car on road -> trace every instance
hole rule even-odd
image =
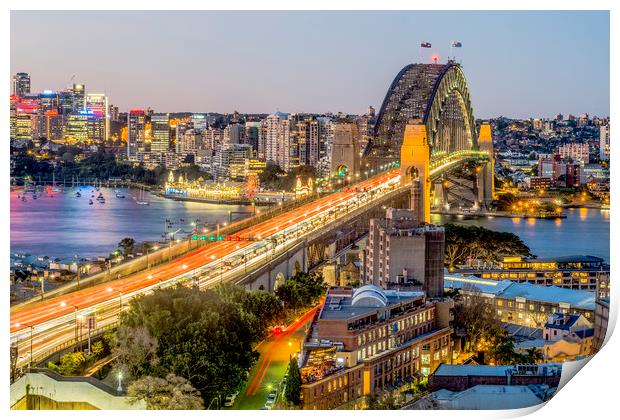
[[[278,325],[273,328],[273,333],[275,334],[279,334],[283,333],[286,329],[287,328],[283,325]]]
[[[239,393],[239,391],[235,391],[235,392],[229,395],[225,398],[224,405],[226,407],[232,407],[236,398]]]
[[[266,408],[267,406],[267,409],[272,409],[274,404],[275,404],[276,396],[277,395],[275,391],[271,391],[268,396],[265,405]]]

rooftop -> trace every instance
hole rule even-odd
[[[507,376],[508,374],[515,375],[529,375],[552,376],[561,373],[562,364],[548,363],[550,364],[500,365],[496,366],[486,365],[464,365],[442,364],[434,371],[433,376],[452,376],[456,377],[467,376]]]
[[[480,293],[510,299],[521,297],[531,301],[543,302],[554,304],[565,303],[574,308],[589,310],[594,310],[595,306],[595,293],[588,291],[576,290],[552,286],[536,285],[529,283],[519,283],[506,280],[499,280],[481,279],[474,277],[469,277],[457,274],[449,274],[444,277],[444,287],[450,289],[457,289],[473,291],[478,290]]]
[[[445,409],[472,410],[514,409],[530,407],[538,405],[544,402],[540,397],[533,387],[527,386],[478,385],[460,392],[453,392],[443,389],[436,391],[433,395],[436,399],[440,407]]]
[[[377,286],[371,285],[366,285],[357,289],[345,288],[338,288],[329,290],[323,307],[320,315],[320,319],[325,320],[342,320],[357,317],[361,315],[375,313],[378,309],[387,307],[416,299],[421,299],[425,296],[424,292],[418,291],[409,291],[385,290]]]

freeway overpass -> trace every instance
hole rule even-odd
[[[359,215],[366,209],[372,209],[389,197],[408,192],[412,184],[419,186],[426,216],[418,219],[428,221],[430,212],[430,193],[433,180],[464,163],[475,162],[479,170],[479,199],[483,204],[491,202],[493,194],[493,155],[490,126],[482,124],[478,137],[466,83],[459,65],[450,61],[447,65],[409,65],[401,71],[388,91],[375,128],[375,142],[369,144],[364,153],[366,165],[384,160],[395,163],[400,152],[400,167],[352,185],[344,191],[336,192],[248,227],[236,233],[240,240],[211,243],[161,265],[112,281],[12,309],[10,317],[11,343],[16,354],[16,366],[21,367],[44,360],[53,353],[82,341],[87,330],[83,326],[88,319],[95,319],[99,329],[115,325],[121,312],[132,298],[161,287],[169,287],[180,283],[206,288],[227,281],[239,282],[250,272],[268,264],[300,243]]]

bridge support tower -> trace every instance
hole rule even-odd
[[[477,178],[478,201],[482,207],[488,209],[494,198],[494,158],[492,136],[491,128],[488,122],[483,122],[480,127],[478,143],[480,150],[489,153],[489,159],[479,170]]]
[[[420,120],[413,120],[406,125],[401,150],[401,185],[412,185],[412,200],[411,207],[416,213],[418,222],[423,223],[430,223],[430,171],[429,167],[430,161],[430,151],[427,138],[426,125]]]
[[[331,157],[330,176],[345,177],[350,176],[353,181],[360,170],[360,151],[358,131],[355,123],[339,123],[334,126],[334,138],[331,150]]]

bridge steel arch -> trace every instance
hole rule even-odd
[[[420,120],[425,124],[431,156],[451,153],[464,150],[479,150],[475,120],[470,94],[465,76],[460,65],[450,60],[447,64],[411,64],[404,67],[396,76],[389,88],[377,117],[373,138],[364,152],[364,157],[370,161],[387,159],[394,160],[399,158],[405,127],[412,120]]]

